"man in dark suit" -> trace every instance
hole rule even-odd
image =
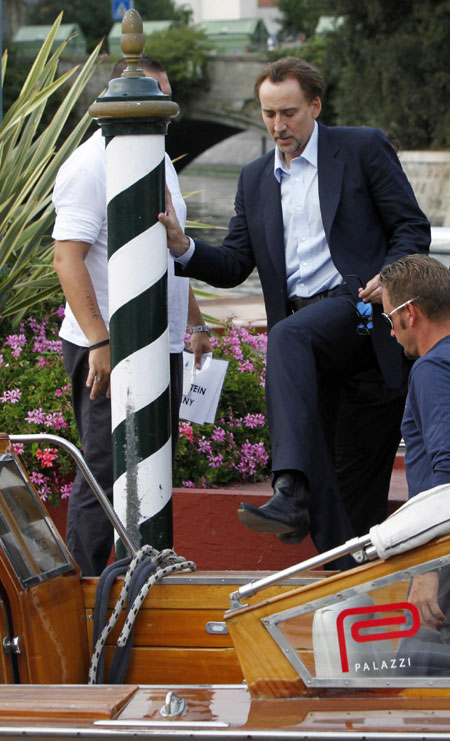
[[[335,439],[337,418],[339,432],[348,426],[338,413],[341,390],[350,379],[375,376],[381,389],[391,389],[383,399],[383,418],[373,422],[377,415],[367,415],[366,403],[352,418],[362,445],[365,432],[375,445],[383,445],[384,429],[390,425],[390,393],[395,404],[397,432],[401,415],[398,401],[405,378],[400,349],[392,344],[381,317],[381,292],[378,279],[380,268],[406,254],[427,251],[431,237],[428,221],[420,210],[394,150],[380,130],[366,128],[326,127],[316,122],[321,109],[323,83],[320,74],[305,61],[289,57],[264,66],[254,88],[261,105],[263,120],[277,147],[241,170],[235,202],[236,215],[230,221],[229,232],[220,248],[188,239],[179,228],[171,206],[158,218],[167,228],[169,246],[185,273],[219,287],[232,287],[243,282],[256,265],[263,289],[269,329],[266,398],[272,449],[273,497],[259,509],[243,502],[239,511],[240,520],[252,530],[275,533],[284,542],[298,543],[310,532],[319,552],[335,547],[355,534],[343,502],[336,473],[335,450],[343,447]],[[373,305],[373,321],[362,319],[357,309],[358,300]],[[346,442],[344,455],[351,458],[354,452]],[[364,459],[358,463],[363,472],[356,479],[364,482]],[[340,461],[341,470],[353,470]],[[350,562],[340,560],[341,568]],[[395,450],[388,457],[391,465]]]

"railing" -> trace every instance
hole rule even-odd
[[[79,450],[70,442],[59,436],[48,434],[40,433],[37,434],[10,435],[9,439],[11,443],[23,443],[48,442],[60,447],[67,451],[76,463],[114,528],[119,535],[124,545],[130,556],[134,557],[137,553],[137,549],[128,534],[120,519],[118,517],[102,488],[93,475]]]

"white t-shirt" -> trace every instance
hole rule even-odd
[[[108,266],[107,243],[106,176],[105,141],[99,129],[84,143],[75,150],[58,172],[53,193],[53,202],[57,213],[52,237],[59,241],[81,241],[91,244],[85,263],[91,277],[101,313],[107,327],[109,327],[107,270]],[[188,311],[189,279],[175,276],[173,258],[168,259],[168,304],[170,353],[177,353],[183,351]],[[176,172],[167,154],[165,158],[166,181],[170,191],[177,217],[183,229],[186,221],[186,206],[181,193]],[[82,347],[89,347],[89,342],[76,320],[68,303],[59,336]]]

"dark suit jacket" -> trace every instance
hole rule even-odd
[[[360,286],[375,276],[383,266],[407,254],[428,251],[430,240],[430,224],[419,208],[412,190],[393,148],[379,130],[370,128],[328,127],[319,124],[318,157],[319,195],[322,219],[333,261],[355,297]],[[235,214],[230,221],[228,234],[221,247],[213,247],[197,239],[195,252],[183,274],[197,278],[219,287],[233,287],[243,282],[256,265],[263,289],[269,329],[289,313],[288,303],[280,187],[273,173],[274,155],[273,150],[242,169],[235,199]],[[392,386],[400,385],[401,351],[382,324],[381,306],[375,304],[372,340],[387,383]]]

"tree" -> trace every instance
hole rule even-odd
[[[102,38],[106,38],[112,26],[113,22],[111,11],[111,0],[96,0],[88,3],[84,0],[39,0],[34,4],[29,6],[28,23],[43,24],[52,23],[62,10],[64,14],[64,23],[78,22],[87,40],[88,51],[92,49]],[[177,8],[172,0],[135,0],[135,7],[139,12],[143,20],[174,20],[181,23],[186,23],[189,18],[190,13],[182,8]]]
[[[301,33],[307,37],[313,34],[320,15],[320,10],[317,3],[312,0],[279,0],[278,4],[279,10],[282,16],[281,25],[281,35],[285,37],[298,37]]]
[[[78,23],[86,38],[88,51],[92,50],[101,39],[106,37],[113,23],[111,15],[111,0],[97,0],[88,4],[83,0],[38,0],[38,2],[29,6],[27,17],[27,24],[52,24],[62,10],[64,23]]]
[[[135,7],[140,14],[143,20],[173,20],[182,25],[188,24],[192,15],[192,11],[183,6],[176,6],[173,0],[135,0]]]
[[[181,26],[162,32],[158,32],[147,37],[145,43],[144,54],[157,59],[166,69],[173,91],[173,99],[180,103],[186,102],[198,90],[204,88],[206,80],[206,64],[208,53],[212,47],[204,32],[189,26]]]
[[[334,80],[333,104],[340,124],[376,126],[397,134],[403,148],[440,148],[450,146],[450,111],[447,104],[450,92],[450,47],[447,39],[450,22],[450,0],[398,0],[394,3],[390,0],[334,0],[333,5],[337,14],[344,17],[344,23],[328,40],[325,77],[329,69]]]

